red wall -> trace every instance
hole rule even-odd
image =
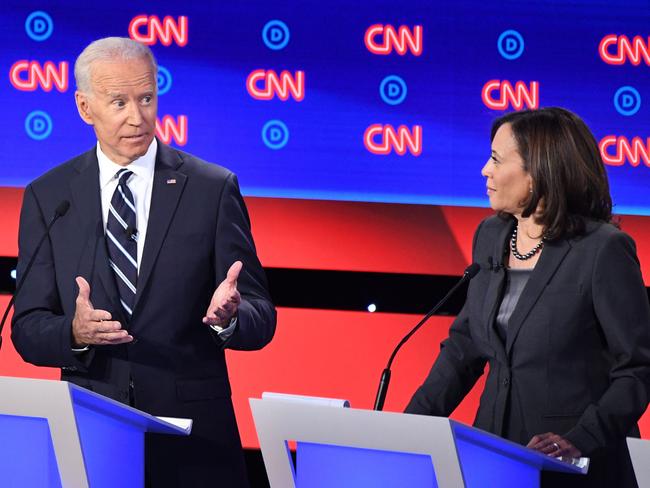
[[[314,310],[279,309],[277,334],[271,344],[261,351],[252,353],[228,351],[228,360],[233,390],[233,398],[244,446],[258,446],[247,401],[249,397],[260,397],[263,391],[289,393],[347,399],[353,407],[372,409],[374,402],[380,375],[395,345],[421,317],[412,315]],[[400,352],[393,365],[391,382],[385,405],[385,411],[402,411],[415,390],[424,379],[437,353],[440,341],[445,338],[452,319],[448,317],[434,317]],[[483,382],[482,380],[454,413],[454,418],[469,423],[473,420]]]
[[[255,198],[246,198],[258,251],[263,264],[268,267],[459,275],[470,261],[472,233],[481,219],[490,214],[489,210],[472,208]],[[380,374],[394,345],[420,317],[412,315],[296,309],[281,308],[279,312],[277,333],[273,342],[264,350],[255,352],[228,352],[234,402],[244,443],[248,448],[257,446],[247,401],[250,396],[259,397],[263,390],[350,399],[354,407],[371,408]],[[401,411],[412,393],[425,376],[437,353],[439,342],[446,336],[451,318],[434,317],[399,354],[394,364],[392,381],[386,404],[386,410]],[[22,189],[0,188],[0,256],[16,256],[16,233]],[[0,375],[52,378],[58,377],[58,370],[38,368],[23,363],[12,348],[7,328],[0,358]],[[645,217],[623,216],[622,227],[635,238],[646,282],[650,276],[650,228]],[[481,382],[454,413],[454,418],[471,423],[476,408]],[[650,415],[646,414],[641,423],[643,434],[650,437]],[[0,296],[0,306],[4,308],[7,298]]]

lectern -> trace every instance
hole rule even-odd
[[[462,487],[539,487],[541,469],[571,473],[577,476],[586,473],[586,468],[558,460],[536,452],[491,434],[446,418],[324,406],[276,399],[249,399],[267,473],[272,488],[322,488],[335,486],[339,488],[370,486],[374,488],[419,487],[457,488]],[[289,441],[296,441],[296,466],[291,462]]]
[[[634,471],[639,488],[650,488],[650,441],[634,438],[627,438],[627,443]]]
[[[152,432],[166,434],[187,435],[190,431],[70,383],[61,381],[0,377],[0,487],[40,487],[91,488],[144,487],[144,432]]]

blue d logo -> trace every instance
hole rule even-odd
[[[163,95],[167,93],[171,89],[173,80],[172,76],[169,70],[162,66],[158,64],[158,73],[157,77],[158,91],[158,95]]]
[[[25,22],[25,29],[27,34],[32,40],[40,42],[49,38],[53,31],[53,21],[49,14],[43,11],[33,11],[27,18]]]
[[[53,126],[52,120],[48,113],[38,110],[34,110],[25,118],[25,130],[28,136],[33,139],[39,141],[48,138],[52,132]]]
[[[287,126],[282,121],[275,119],[276,120],[271,120],[265,123],[262,129],[262,139],[265,145],[271,149],[277,150],[282,148],[288,143],[289,137],[289,131]]]
[[[506,30],[498,37],[497,47],[499,52],[502,57],[508,60],[514,60],[521,56],[524,50],[524,40],[521,34],[514,30]]]
[[[406,83],[401,77],[394,75],[389,75],[382,80],[379,90],[382,100],[389,105],[396,105],[400,104],[405,100],[408,91]]]
[[[614,106],[618,113],[625,116],[631,116],[637,113],[641,107],[641,97],[639,92],[632,86],[621,86],[616,92],[614,96]]]
[[[283,22],[279,20],[271,20],[265,24],[262,33],[263,42],[269,49],[276,50],[281,50],[289,43],[290,37],[290,32],[288,26]]]

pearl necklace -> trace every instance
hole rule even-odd
[[[512,234],[511,238],[510,243],[511,250],[514,257],[519,260],[527,260],[533,257],[543,246],[545,242],[545,237],[542,237],[541,241],[531,250],[523,255],[518,252],[516,243],[517,241],[517,227],[515,227]]]

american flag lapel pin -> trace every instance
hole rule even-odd
[[[171,178],[166,180],[166,184],[170,185],[175,184],[176,184],[177,180],[175,178]]]

